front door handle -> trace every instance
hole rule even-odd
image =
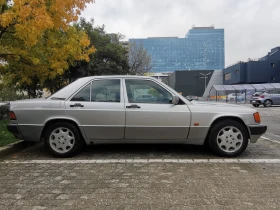
[[[70,105],[70,107],[83,107],[85,106],[79,103],[75,103],[74,105]]]
[[[126,108],[142,108],[140,106],[133,104],[134,105],[126,106]]]

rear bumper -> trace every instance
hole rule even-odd
[[[10,133],[11,133],[18,139],[24,140],[19,128],[17,124],[10,124],[6,126],[8,127],[7,128]]]
[[[261,100],[258,99],[254,100],[250,100],[250,103],[253,104],[260,104],[258,105],[263,104],[264,100]]]
[[[250,139],[251,143],[255,143],[261,136],[261,135],[265,133],[267,129],[267,126],[265,125],[249,125],[248,127],[250,134]]]

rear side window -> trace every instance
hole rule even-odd
[[[104,80],[100,80],[94,81],[92,82],[91,101],[94,102],[120,102],[120,79],[108,79]]]

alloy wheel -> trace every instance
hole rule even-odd
[[[243,136],[241,131],[237,128],[233,126],[229,126],[222,128],[219,132],[217,138],[217,143],[220,149],[228,153],[233,153],[239,150],[241,147],[243,143]]]
[[[61,154],[65,153],[69,151],[73,148],[75,141],[75,137],[71,130],[67,128],[63,127],[60,127],[52,131],[51,135],[50,133],[49,141],[51,148],[55,151]]]

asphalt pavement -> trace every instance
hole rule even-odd
[[[173,209],[220,209],[224,210],[231,209],[279,209],[280,203],[280,135],[279,127],[280,117],[280,107],[262,108],[264,107],[255,108],[260,112],[263,124],[268,125],[268,132],[257,143],[249,145],[246,151],[237,158],[226,159],[215,156],[206,148],[201,146],[181,145],[99,145],[86,147],[82,153],[72,158],[62,159],[52,158],[41,143],[0,159],[0,209],[57,209],[61,210],[82,209]]]

